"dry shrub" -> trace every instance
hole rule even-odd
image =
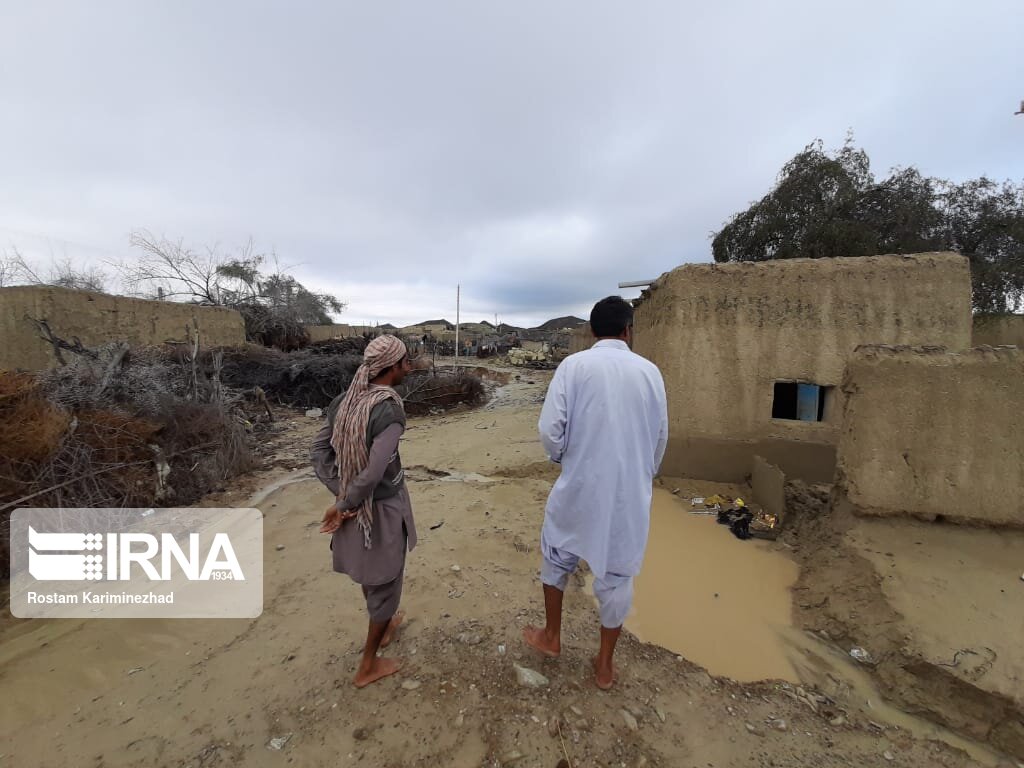
[[[245,391],[259,386],[272,401],[300,408],[326,407],[335,396],[346,391],[363,358],[356,355],[321,354],[308,350],[290,353],[254,346],[239,349],[225,350],[221,378],[225,385]]]
[[[39,379],[51,401],[71,411],[117,407],[133,414],[157,417],[166,412],[169,402],[186,397],[187,391],[186,369],[176,353],[165,348],[149,347],[131,350],[123,359],[114,376],[107,378],[105,386],[101,388],[111,357],[117,353],[118,345],[110,344],[99,348],[100,361],[96,361],[86,357],[75,357],[65,366],[39,373]]]
[[[227,479],[252,467],[253,461],[244,424],[216,404],[182,403],[174,407],[174,417],[162,432],[160,441],[171,469],[168,479],[169,494],[176,498],[197,499],[210,490],[221,488]]]
[[[336,339],[329,339],[311,343],[307,348],[310,354],[325,355],[363,355],[368,342],[368,338],[361,336]]]
[[[414,370],[406,378],[402,385],[396,388],[404,400],[406,412],[411,415],[422,415],[438,409],[446,409],[461,405],[478,405],[486,399],[486,390],[480,377],[461,370],[456,371],[442,370]]]
[[[244,320],[247,340],[266,346],[288,351],[301,349],[309,343],[309,336],[304,325],[297,320],[267,307],[256,304],[245,304],[237,307]]]
[[[35,375],[0,373],[0,557],[7,563],[7,532],[10,512],[18,506],[116,508],[191,504],[252,464],[245,421],[232,410],[242,398],[212,385],[173,351],[149,349],[125,354],[119,345],[100,348],[98,358],[79,357],[67,366]]]
[[[35,462],[43,460],[52,453],[71,420],[67,412],[55,406],[44,397],[38,384],[30,374],[0,373],[0,462]]]

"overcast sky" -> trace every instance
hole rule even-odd
[[[836,148],[850,128],[880,175],[895,165],[917,165],[926,175],[1024,179],[1024,116],[1012,116],[1024,95],[1024,4],[1019,0],[887,0],[883,2],[598,2],[594,0],[347,2],[67,2],[0,0],[0,245],[46,261],[51,253],[82,263],[132,257],[127,234],[141,227],[200,246],[217,243],[228,251],[252,237],[260,249],[273,249],[304,283],[349,302],[341,322],[409,322],[455,315],[455,285],[461,281],[463,320],[495,319],[529,326],[570,312],[586,316],[594,300],[617,291],[617,282],[651,278],[684,262],[710,260],[710,232],[768,190],[782,164],[816,137]]]

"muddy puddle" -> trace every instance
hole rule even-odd
[[[654,491],[650,535],[643,569],[635,583],[634,610],[625,627],[643,641],[660,645],[704,667],[712,674],[746,682],[770,679],[798,681],[791,650],[783,640],[783,631],[792,627],[791,590],[798,576],[798,564],[763,541],[737,539],[712,516],[690,514],[688,504],[661,488]]]
[[[851,659],[847,653],[793,626],[791,589],[798,578],[798,565],[771,543],[754,540],[740,541],[711,516],[691,515],[689,502],[660,488],[654,490],[650,536],[642,573],[636,579],[633,611],[625,627],[643,641],[660,645],[707,669],[709,673],[743,682],[778,680],[812,686],[833,698],[847,712],[861,712],[878,725],[881,738],[896,738],[901,731],[922,739],[941,741],[962,750],[983,765],[995,766],[1001,757],[987,747],[886,703],[866,668]]]

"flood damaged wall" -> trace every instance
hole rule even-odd
[[[0,289],[0,369],[42,370],[57,365],[52,346],[40,338],[36,328],[26,317],[46,321],[55,335],[70,342],[76,336],[86,348],[113,341],[125,341],[135,346],[187,340],[186,326],[198,327],[202,346],[234,346],[245,344],[244,321],[236,310],[166,301],[152,301],[49,286],[17,286]]]
[[[664,375],[669,398],[670,440],[664,467],[666,474],[731,482],[743,481],[749,473],[752,456],[759,454],[790,477],[817,482],[832,482],[843,402],[840,388],[846,363],[855,348],[864,344],[931,344],[966,350],[971,344],[971,298],[968,260],[954,253],[931,254],[719,264],[689,264],[665,274],[646,291],[635,312],[635,350],[657,364]],[[776,382],[822,385],[819,422],[772,418]]]
[[[982,345],[995,346],[1007,345],[1016,346],[1024,349],[1024,315],[979,315],[974,318],[973,337],[973,346],[977,347]]]
[[[860,349],[850,362],[843,388],[847,397],[838,454],[836,497],[858,514],[948,521],[970,524],[1024,528],[1024,350],[1013,348],[981,348],[958,354],[931,349],[871,347]]]

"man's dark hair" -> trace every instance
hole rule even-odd
[[[626,301],[620,296],[610,296],[601,300],[594,305],[590,317],[590,326],[595,337],[616,337],[622,335],[626,328],[633,324],[633,309],[630,303]]]

